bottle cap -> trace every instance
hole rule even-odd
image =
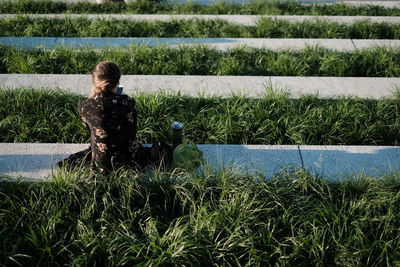
[[[184,127],[183,123],[182,123],[178,121],[174,121],[172,124],[172,126],[171,126],[173,130],[182,130]]]

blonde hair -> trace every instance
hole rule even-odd
[[[92,71],[92,81],[93,85],[92,90],[89,97],[95,97],[103,92],[108,92],[115,88],[118,84],[121,76],[121,72],[119,68],[115,63],[109,61],[105,61],[97,64]]]

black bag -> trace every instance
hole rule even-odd
[[[130,147],[130,151],[132,154],[132,161],[137,165],[141,167],[150,166],[157,168],[165,168],[170,166],[172,162],[172,155],[173,151],[172,146],[164,141],[154,142],[151,147],[146,147],[135,141]]]

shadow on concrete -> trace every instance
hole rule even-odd
[[[50,170],[55,168],[57,162],[63,159],[68,157],[70,155],[62,154],[49,155],[45,154],[28,154],[26,155],[0,155],[0,173],[21,172],[35,172],[45,170]]]
[[[0,45],[2,45],[19,48],[22,49],[34,49],[39,47],[50,48],[51,48],[57,38],[51,37],[0,37]]]
[[[238,171],[245,172],[252,174],[253,173],[262,174],[269,177],[285,168],[301,168],[301,158],[297,146],[276,146],[266,147],[262,145],[242,146],[244,145],[198,145],[199,149],[203,152],[203,157],[207,163],[217,168],[226,167],[233,168]]]
[[[0,44],[15,47],[22,49],[34,49],[40,47],[48,48],[63,47],[80,49],[83,48],[117,48],[128,47],[132,45],[145,46],[153,47],[163,45],[182,45],[197,44],[201,45],[214,44],[235,43],[235,40],[220,38],[112,38],[82,37],[84,38],[76,37],[62,37],[58,38],[52,37],[0,37]]]
[[[332,4],[340,2],[337,0],[299,0],[295,2],[297,2],[301,4]],[[247,4],[253,2],[257,3],[257,1],[241,0],[224,0],[224,2],[232,4]],[[211,5],[216,3],[219,1],[213,0],[196,0],[195,3],[201,5]],[[169,0],[168,3],[181,4],[189,3],[190,2],[194,2],[191,0]]]
[[[222,38],[58,38],[55,42],[53,46],[63,46],[77,48],[93,47],[94,48],[109,48],[128,47],[132,45],[147,46],[151,47],[163,45],[177,45],[200,44],[214,44],[229,43],[233,43],[236,41]]]
[[[268,178],[279,172],[283,169],[301,169],[302,167],[319,177],[327,178],[331,180],[338,180],[345,179],[354,175],[358,175],[363,174],[369,176],[377,177],[387,175],[396,172],[400,170],[400,147],[346,146],[268,146],[218,145],[198,145],[199,149],[203,152],[203,157],[206,162],[217,169],[228,167],[233,168],[238,171],[245,172],[252,174],[261,174]],[[49,174],[55,169],[55,164],[60,160],[68,157],[68,154],[60,154],[51,155],[47,154],[7,155],[0,155],[0,175],[8,175],[15,176],[19,173],[23,176],[39,179]]]
[[[305,169],[316,175],[328,178],[338,180],[357,174],[361,174],[369,176],[382,176],[400,171],[400,147],[380,147],[368,146],[358,147],[354,146],[338,147],[325,147],[324,149],[310,148],[312,146],[300,146],[300,149],[304,164]]]
[[[356,175],[363,175],[375,177],[379,177],[395,173],[400,170],[400,147],[358,146],[299,146],[295,149],[296,146],[288,146],[284,149],[258,149],[249,147],[239,146],[228,146],[218,150],[218,147],[208,147],[200,148],[204,153],[205,157],[211,165],[222,167],[232,167],[240,171],[244,171],[252,173],[263,173],[267,179],[269,177],[283,169],[299,169],[303,168],[313,174],[319,177],[327,178],[331,180],[341,180]]]

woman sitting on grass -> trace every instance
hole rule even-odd
[[[111,170],[113,166],[118,165],[143,166],[150,163],[154,163],[161,159],[165,163],[169,163],[171,159],[171,148],[164,143],[160,147],[149,149],[144,148],[136,141],[137,123],[137,112],[135,100],[124,94],[117,94],[116,91],[121,76],[121,72],[118,66],[112,62],[105,61],[97,64],[92,72],[92,77],[93,87],[90,96],[79,105],[79,113],[86,127],[90,132],[90,147],[87,149],[74,154],[67,159],[59,163],[60,166],[65,163],[77,165],[83,162],[90,163],[92,169],[101,173],[105,173]]]

